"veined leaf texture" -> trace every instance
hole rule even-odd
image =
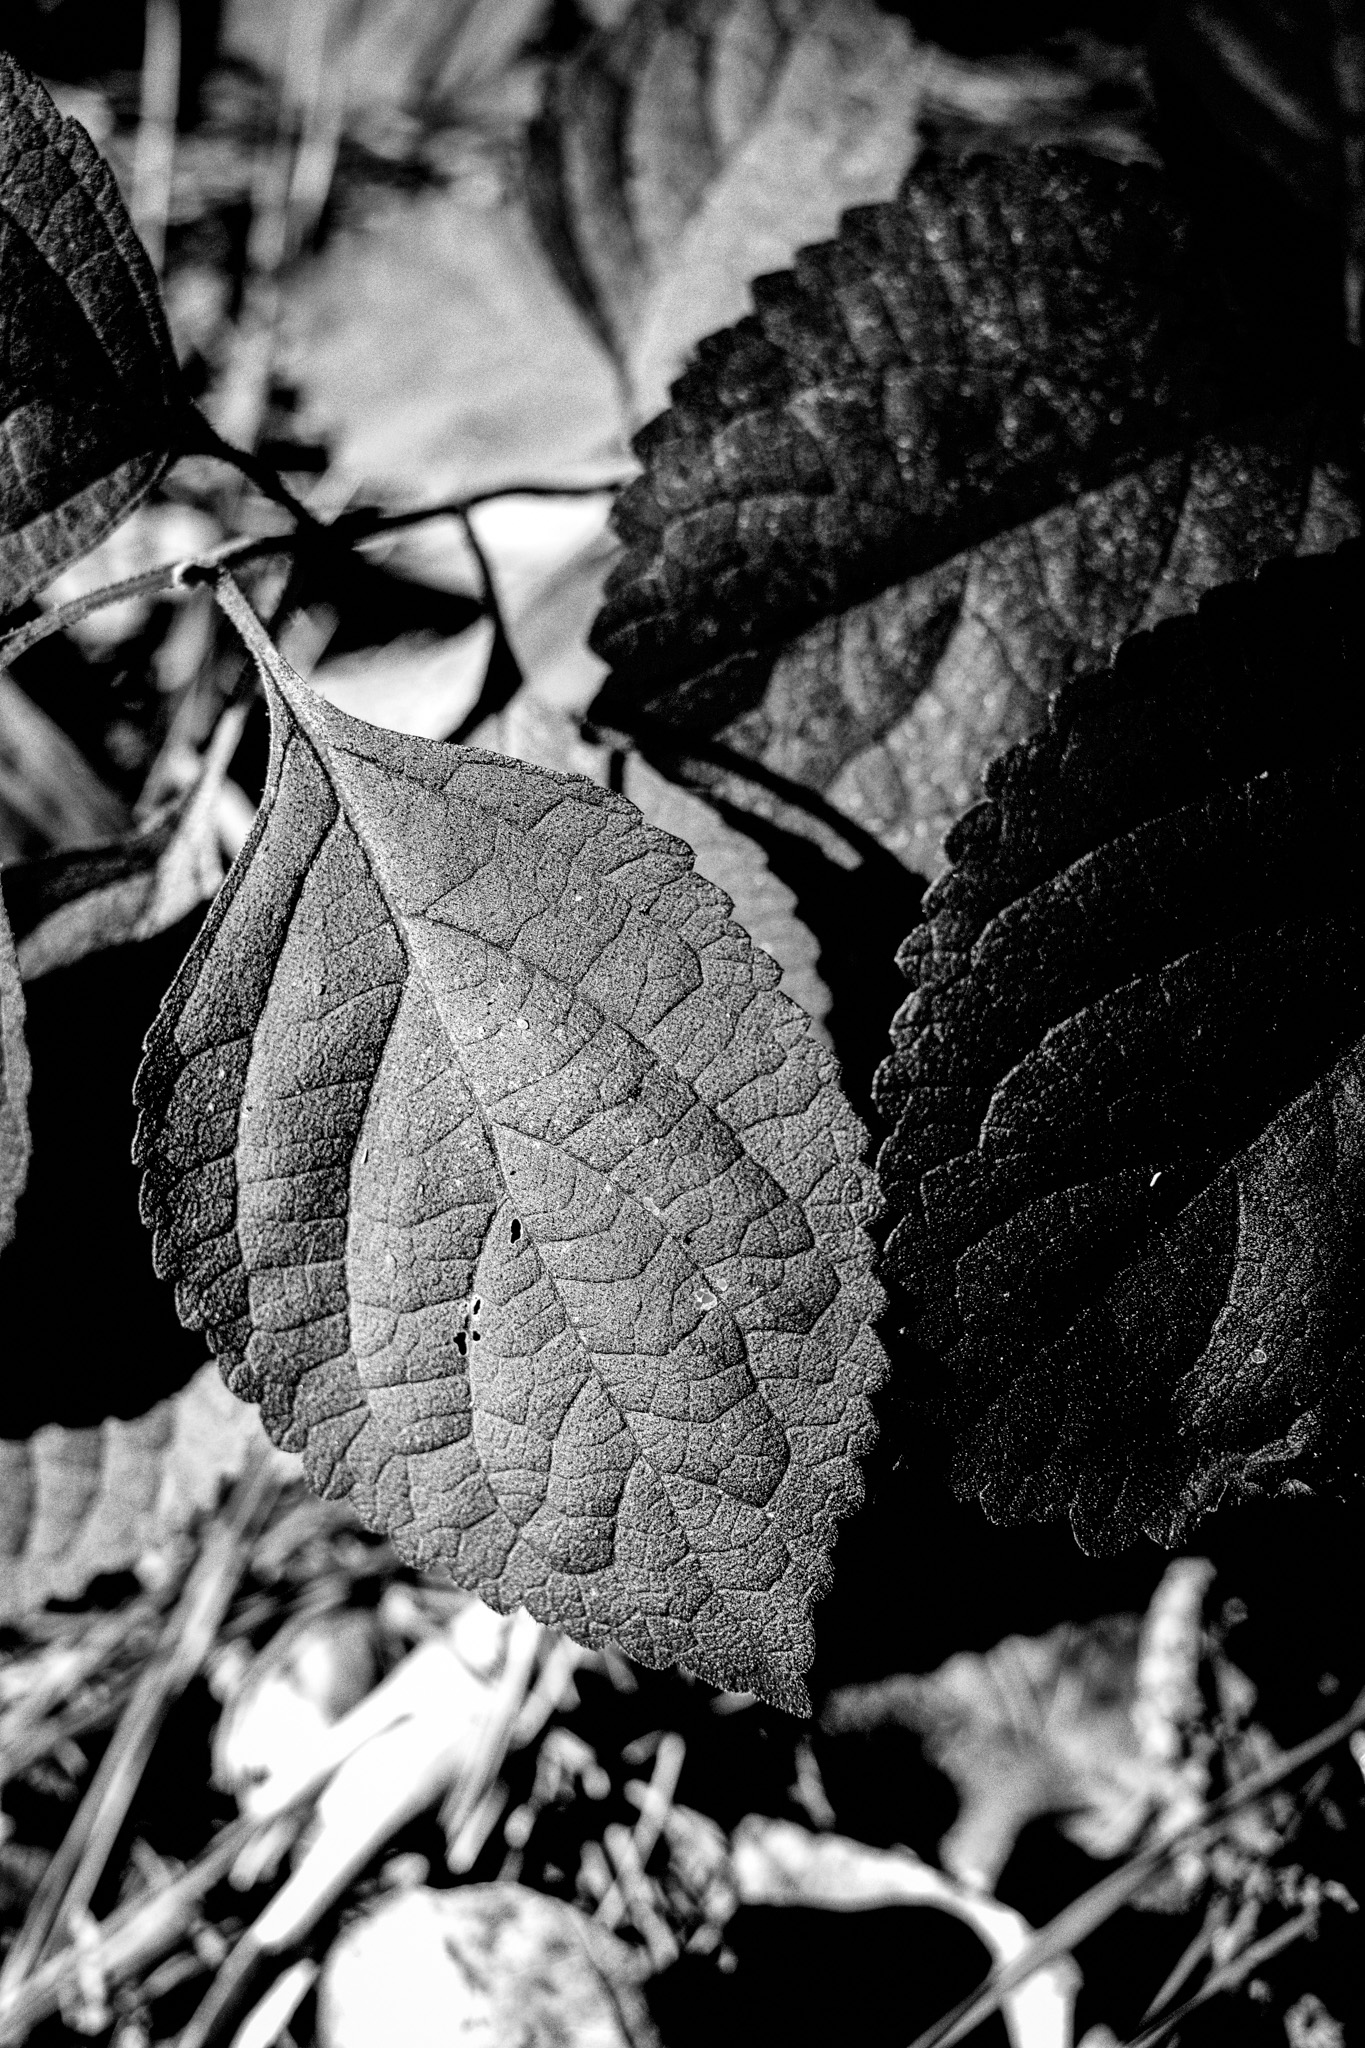
[[[702,343],[667,412],[636,438],[645,474],[622,495],[614,519],[628,552],[611,577],[593,644],[614,665],[593,716],[666,755],[718,740],[733,758],[729,770],[698,748],[691,773],[794,826],[810,790],[920,873],[937,871],[943,831],[974,796],[986,760],[1039,727],[1054,689],[1106,662],[1129,634],[1191,609],[1204,589],[1243,577],[1277,554],[1328,550],[1357,530],[1349,489],[1311,398],[1263,386],[1159,172],[1065,149],[912,169],[897,200],[848,212],[838,240],[802,251],[791,270],[754,281],[754,314]],[[798,787],[784,809],[745,782],[745,764]]]
[[[112,173],[77,120],[61,116],[44,88],[0,50],[0,481],[0,612],[16,608],[92,546],[145,495],[168,467],[181,399],[177,366],[152,268],[123,205]]]
[[[1067,1515],[1084,1549],[1109,1551],[1145,1532],[1168,1544],[1224,1497],[1337,1488],[1359,1476],[1365,1343],[1365,974],[1361,543],[1323,559],[1270,565],[1252,585],[1209,594],[1196,613],[1127,642],[1111,672],[1063,690],[1042,734],[992,764],[981,801],[948,837],[949,869],[928,893],[901,956],[912,985],[878,1081],[878,1104],[896,1125],[878,1160],[883,1193],[896,1218],[886,1265],[909,1299],[909,1335],[931,1362],[932,1404],[955,1444],[954,1484],[1001,1522]]]
[[[827,1583],[835,1525],[861,1498],[857,1461],[873,1436],[867,1397],[885,1369],[870,1323],[881,1305],[863,1225],[874,1206],[859,1127],[805,1018],[777,989],[778,969],[730,919],[728,899],[694,873],[690,851],[609,790],[501,757],[362,726],[307,689],[276,656],[239,593],[222,589],[267,678],[275,736],[259,822],[162,1009],[137,1086],[144,1214],[184,1321],[206,1330],[234,1391],[257,1404],[275,1441],[302,1452],[313,1485],[350,1500],[412,1560],[449,1571],[501,1610],[519,1603],[587,1643],[611,1641],[650,1666],[672,1662],[799,1710],[813,1648],[809,1604]]]

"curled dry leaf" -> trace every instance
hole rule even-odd
[[[658,2048],[658,2038],[638,1987],[639,1963],[632,1951],[569,1904],[512,1883],[492,1883],[439,1892],[422,1886],[393,1895],[349,1925],[327,1956],[318,1992],[319,2048],[385,2048],[397,2038],[417,2048],[443,2048],[454,2039],[516,2042],[520,2048]]]
[[[0,1251],[10,1241],[14,1231],[16,1208],[26,1181],[30,1148],[27,1106],[31,1072],[24,1032],[24,1002],[15,950],[4,901],[0,897]]]
[[[78,122],[61,116],[44,88],[0,50],[0,414],[6,425],[0,452],[0,612],[21,605],[69,562],[97,542],[157,481],[170,461],[181,397],[177,367],[151,267],[119,197],[113,175]]]
[[[634,734],[661,755],[697,749],[690,772],[817,838],[821,829],[802,815],[802,789],[826,800],[912,867],[934,873],[943,829],[975,794],[984,761],[1040,724],[1049,694],[1067,679],[1104,663],[1123,639],[1281,553],[1329,549],[1357,527],[1343,478],[1320,454],[1314,417],[1278,413],[1274,392],[1228,386],[1227,365],[1246,362],[1156,172],[1057,149],[912,171],[897,201],[848,213],[838,240],[800,253],[793,270],[754,282],[754,315],[703,343],[666,413],[636,439],[646,473],[621,496],[614,519],[628,552],[610,580],[592,643],[614,668],[593,709],[600,725]],[[797,786],[785,803],[746,778],[745,763]],[[705,757],[718,741],[732,756],[729,769]]]
[[[1091,1855],[1108,1859],[1129,1851],[1156,1810],[1163,1808],[1184,1819],[1183,1781],[1173,1762],[1145,1751],[1134,1717],[1141,1624],[1137,1616],[1116,1616],[1083,1625],[1063,1624],[1041,1638],[1008,1637],[987,1653],[959,1652],[930,1676],[897,1676],[877,1683],[840,1689],[829,1697],[821,1719],[832,1733],[899,1725],[920,1734],[927,1757],[951,1779],[959,1794],[960,1813],[939,1847],[944,1867],[960,1882],[979,1889],[993,1890],[1023,1828],[1036,1817],[1057,1815],[1063,1832]]]
[[[1361,1470],[1359,1236],[1365,1216],[1365,952],[1362,948],[1361,543],[1323,559],[1272,565],[1250,586],[1206,596],[1196,614],[1128,642],[1112,672],[1061,692],[1044,733],[991,766],[986,795],[949,836],[950,870],[930,891],[900,957],[913,983],[877,1083],[880,1107],[897,1122],[878,1165],[895,1224],[886,1262],[908,1293],[913,1334],[931,1359],[931,1399],[955,1439],[954,1484],[1002,1521],[1066,1514],[1084,1549],[1113,1550],[1143,1531],[1168,1544],[1224,1496],[1352,1484]]]
[[[263,666],[273,718],[272,764],[259,821],[151,1031],[137,1091],[144,1216],[186,1325],[206,1329],[235,1391],[258,1402],[275,1440],[300,1450],[319,1492],[344,1494],[415,1563],[442,1567],[502,1612],[519,1605],[588,1644],[615,1643],[650,1666],[678,1661],[714,1682],[804,1709],[813,1599],[827,1582],[835,1527],[861,1496],[857,1461],[873,1436],[867,1397],[885,1368],[870,1322],[881,1305],[862,1224],[873,1205],[859,1127],[810,1028],[683,846],[610,791],[507,759],[360,725],[308,690],[277,656],[234,586],[223,597]]]
[[[532,218],[561,279],[627,374],[637,420],[664,405],[669,383],[700,336],[742,315],[754,274],[787,263],[801,243],[832,232],[846,206],[890,197],[915,152],[926,61],[905,22],[891,20],[865,0],[647,0],[613,31],[601,33],[551,74],[543,114],[531,131],[529,161]]]
[[[225,1388],[214,1366],[206,1364],[183,1391],[130,1421],[112,1417],[94,1428],[69,1429],[47,1424],[24,1442],[0,1441],[0,1621],[18,1620],[51,1598],[77,1599],[96,1576],[131,1569],[146,1552],[164,1544],[215,1505],[224,1483],[237,1475],[264,1438],[257,1415]],[[284,1470],[294,1471],[294,1460],[280,1460]]]

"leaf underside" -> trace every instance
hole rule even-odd
[[[861,1498],[856,1461],[873,1435],[866,1396],[885,1368],[869,1323],[881,1304],[861,1223],[872,1202],[858,1126],[805,1019],[776,988],[778,970],[729,919],[729,900],[693,872],[691,852],[610,791],[501,757],[362,726],[315,696],[258,640],[273,709],[273,762],[258,824],[153,1027],[137,1090],[144,1215],[186,1324],[206,1329],[233,1391],[257,1403],[275,1441],[303,1453],[312,1485],[351,1503],[417,1564],[445,1569],[503,1612],[517,1604],[577,1637],[803,1709],[812,1599],[826,1584],[835,1525]]]
[[[26,1181],[30,1148],[27,1106],[31,1075],[24,1030],[25,1008],[14,944],[3,902],[0,898],[0,1252],[10,1241],[14,1232],[16,1206]]]
[[[79,122],[61,116],[43,87],[0,50],[0,613],[24,604],[68,563],[86,552],[154,486],[170,462],[179,387],[176,362],[151,266],[122,203],[112,174]]]
[[[948,840],[949,870],[929,892],[900,959],[913,984],[878,1079],[877,1104],[896,1125],[878,1160],[883,1194],[896,1221],[885,1263],[910,1300],[910,1332],[931,1361],[932,1402],[955,1442],[954,1484],[999,1522],[1067,1515],[1083,1549],[1112,1551],[1144,1532],[1169,1544],[1223,1497],[1337,1487],[1358,1476],[1365,1328],[1361,1252],[1365,1215],[1365,988],[1361,543],[1325,559],[1271,565],[1252,586],[1206,596],[1196,614],[1128,642],[1111,673],[1062,691],[1043,734],[992,764],[985,801],[966,813]]]
[[[611,579],[593,643],[614,667],[592,710],[601,727],[633,733],[661,757],[717,740],[739,761],[694,768],[713,788],[754,805],[744,763],[817,793],[916,870],[935,872],[943,830],[974,795],[985,760],[1038,727],[1054,689],[1106,662],[1124,639],[1281,553],[1328,550],[1356,530],[1355,514],[1308,409],[1281,414],[1274,392],[1228,386],[1221,365],[1239,359],[1154,171],[1048,150],[911,173],[897,202],[849,212],[838,241],[801,252],[792,271],[755,281],[753,316],[703,343],[668,412],[636,438],[645,473],[621,498],[614,519],[628,551]],[[791,829],[798,819],[774,797],[758,804]]]

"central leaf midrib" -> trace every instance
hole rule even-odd
[[[364,837],[351,815],[329,761],[324,758],[322,749],[296,716],[281,693],[281,698],[293,726],[300,738],[306,741],[332,791],[340,819],[344,821],[352,836],[383,903],[408,962],[410,971],[420,984],[438,1021],[441,1017],[440,1007],[429,979],[417,958],[408,936],[407,919],[398,912],[385,885],[377,862],[371,853]],[[598,1383],[604,1395],[620,1418],[622,1427],[634,1448],[636,1459],[654,1472],[668,1493],[668,1480],[671,1475],[657,1465],[644,1449],[630,1423],[627,1412],[622,1409],[619,1401],[605,1378],[594,1349],[590,1346],[563,1296],[555,1275],[537,1242],[536,1250],[555,1298],[564,1315],[567,1327],[571,1329],[584,1358]],[[443,1028],[443,1035],[450,1047],[452,1060],[459,1070],[467,1092],[476,1109],[495,1159],[505,1196],[511,1200],[510,1179],[497,1138],[497,1128],[479,1095],[471,1083],[460,1059],[458,1049]],[[713,1595],[724,1599],[724,1589],[716,1584],[709,1564],[696,1549],[686,1523],[679,1517],[679,1525],[687,1539],[689,1553],[705,1577]],[[755,1392],[760,1396],[784,1442],[788,1440],[779,1420],[768,1405],[760,1384],[750,1371],[750,1378]],[[706,1480],[692,1481],[727,1500],[739,1499],[727,1493],[724,1488]],[[674,1236],[673,1240],[699,1278],[704,1277],[703,1271],[697,1267],[682,1242]],[[620,1028],[652,1058],[657,1058],[650,1048],[625,1026]],[[533,1548],[541,1548],[522,1526],[518,1524],[518,1539],[532,1543]],[[474,1272],[477,1277],[478,1263],[488,1242],[488,1234],[486,1233],[474,1262]],[[386,1047],[401,1010],[401,1004],[396,1009],[385,1040]],[[485,813],[504,825],[508,822],[501,814],[480,806]],[[701,1107],[710,1109],[679,1075],[680,1082],[687,1087]],[[765,1503],[759,1510],[771,1523],[772,1518],[769,1504]],[[746,1367],[750,1364],[749,1346],[745,1341]],[[786,1200],[790,1200],[773,1177],[769,1175]],[[352,753],[353,758],[365,759],[350,749],[337,749]],[[740,1506],[753,1508],[754,1503],[740,1500]],[[614,1532],[613,1537],[613,1568],[616,1564]],[[448,929],[465,931],[463,927],[449,925]],[[613,1516],[614,1531],[620,1516]],[[492,1478],[485,1469],[485,1476],[492,1485]],[[477,932],[466,936],[481,937]],[[356,1145],[361,1141],[358,1131]],[[355,1154],[353,1148],[351,1157],[353,1163]],[[718,1117],[718,1111],[709,1112]],[[657,1219],[663,1226],[663,1217]],[[365,1401],[369,1407],[368,1394]],[[792,1447],[788,1444],[789,1456]],[[376,1427],[380,1427],[375,1417]]]

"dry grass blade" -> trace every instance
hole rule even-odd
[[[201,1900],[222,1881],[256,1826],[242,1819],[225,1827],[202,1857],[153,1896],[120,1908],[100,1926],[95,1946],[79,1957],[74,1942],[40,1963],[24,1983],[0,1998],[0,2048],[23,2042],[36,2026],[58,2009],[65,1986],[74,1979],[80,1961],[97,1971],[110,1989],[142,1974],[171,1953],[193,1928]]]
[[[1305,1910],[1213,1971],[1197,1992],[1126,2044],[1124,2048],[1153,2048],[1194,2011],[1215,1997],[1238,1988],[1257,1970],[1300,1938],[1311,1937],[1317,1925],[1316,1914],[1311,1910]]]
[[[98,843],[120,835],[128,827],[128,810],[122,799],[101,780],[66,733],[5,673],[0,670],[0,820],[8,811],[51,849]]]
[[[167,1711],[201,1667],[250,1556],[250,1540],[277,1489],[279,1477],[267,1457],[249,1462],[223,1514],[214,1524],[166,1628],[162,1645],[139,1679],[112,1740],[61,1845],[33,1896],[29,1911],[0,1972],[0,2009],[79,1914],[85,1913],[129,1810]]]
[[[609,1927],[616,1927],[628,1907],[624,1886],[637,1874],[642,1880],[644,1868],[663,1831],[668,1812],[674,1800],[686,1752],[686,1743],[680,1734],[670,1730],[660,1739],[650,1780],[642,1795],[640,1815],[630,1835],[630,1870],[621,1871],[618,1859],[613,1855],[619,1874],[597,1907],[596,1917]]]
[[[179,0],[146,0],[144,45],[138,130],[134,158],[130,212],[157,275],[164,267],[166,232],[170,208],[181,73],[181,30]]]
[[[1181,1853],[1206,1849],[1219,1838],[1228,1820],[1344,1741],[1365,1723],[1365,1696],[1363,1692],[1347,1712],[1318,1734],[1272,1760],[1215,1801],[1190,1823],[1137,1855],[1081,1895],[1039,1931],[1024,1953],[1008,1966],[993,1973],[981,1988],[913,2041],[912,2048],[952,2048],[1000,2008],[1004,1996],[1046,1964],[1071,1951],[1145,1887]]]

